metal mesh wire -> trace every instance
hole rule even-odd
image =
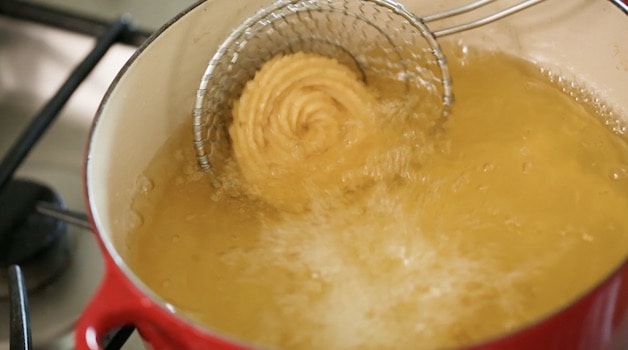
[[[235,30],[220,47],[211,60],[201,82],[194,111],[194,137],[199,163],[205,171],[211,168],[217,153],[228,151],[229,143],[228,131],[233,103],[239,98],[247,82],[251,80],[264,63],[276,55],[300,52],[313,53],[334,58],[352,69],[367,83],[376,76],[390,77],[400,81],[409,89],[418,88],[441,99],[445,108],[452,103],[450,81],[445,59],[437,42],[423,22],[396,3],[388,0],[364,0],[358,1],[336,0],[280,0],[256,13]]]

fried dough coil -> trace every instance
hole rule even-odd
[[[343,174],[361,166],[364,158],[359,151],[361,146],[373,132],[375,121],[376,100],[361,80],[347,67],[332,59],[312,54],[298,53],[292,55],[275,57],[264,65],[257,73],[254,79],[248,82],[239,100],[235,103],[232,111],[233,121],[229,129],[234,155],[251,193],[260,197],[275,205],[303,207],[315,196],[341,192],[360,185],[361,180],[352,175],[350,182],[343,178]]]

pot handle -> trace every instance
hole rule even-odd
[[[135,325],[141,336],[154,350],[178,349],[206,349],[245,350],[250,348],[244,345],[229,341],[223,338],[206,333],[201,330],[178,319],[175,315],[164,309],[147,296],[137,289],[115,265],[112,261],[107,259],[105,276],[98,289],[81,316],[75,328],[75,350],[103,350],[101,340],[112,330],[122,326],[131,324]]]
[[[144,338],[150,343],[153,349],[177,349],[182,347],[176,339],[177,331],[164,332],[169,329],[176,330],[176,325],[167,325],[172,322],[159,313],[165,312],[149,298],[134,290],[124,276],[107,266],[103,281],[83,312],[75,328],[75,349],[80,350],[103,350],[102,339],[111,331],[122,326],[131,324],[135,325]]]
[[[140,314],[140,307],[141,301],[136,300],[128,290],[120,283],[118,283],[118,278],[107,266],[104,278],[95,294],[92,298],[83,312],[75,328],[75,346],[77,350],[98,350],[102,349],[101,341],[108,332],[123,325],[130,324],[137,324],[136,316]]]

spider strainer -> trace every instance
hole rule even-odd
[[[201,80],[194,109],[194,141],[199,166],[207,171],[212,168],[213,158],[228,147],[228,126],[231,120],[231,108],[242,92],[246,83],[251,80],[262,65],[276,55],[300,52],[313,53],[333,58],[355,71],[367,84],[370,78],[376,76],[394,77],[409,87],[417,87],[440,99],[445,114],[453,102],[452,86],[446,59],[436,38],[484,25],[545,0],[527,0],[474,21],[431,32],[426,23],[468,12],[497,0],[480,0],[426,17],[418,17],[405,9],[401,4],[388,0],[278,0],[247,19],[224,41],[212,58]]]

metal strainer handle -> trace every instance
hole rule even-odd
[[[452,34],[457,33],[479,27],[498,20],[537,4],[546,0],[525,0],[491,14],[476,19],[472,21],[437,30],[433,30],[432,34],[437,38]],[[434,22],[446,18],[452,17],[469,12],[499,0],[478,0],[467,4],[447,10],[421,17],[422,21],[426,23]]]

